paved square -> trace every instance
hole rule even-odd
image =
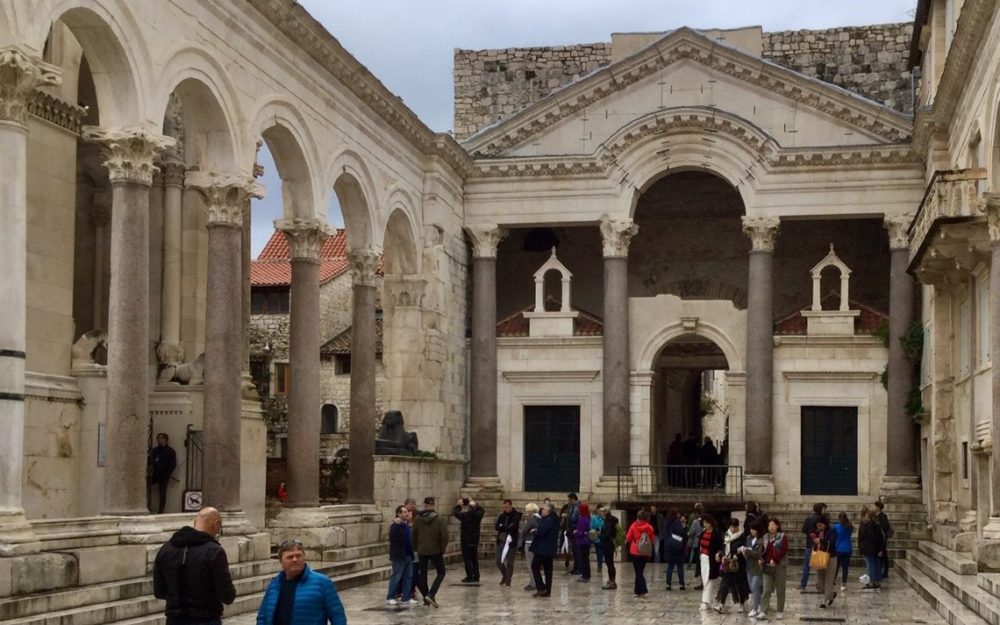
[[[388,625],[433,622],[437,625],[494,625],[517,623],[573,625],[681,625],[692,623],[711,625],[729,625],[752,622],[729,605],[725,614],[698,612],[701,591],[677,591],[665,592],[665,564],[646,567],[650,594],[639,600],[632,592],[632,572],[630,563],[619,565],[619,587],[617,591],[602,590],[596,576],[590,583],[578,583],[576,578],[557,572],[552,597],[546,599],[534,598],[522,589],[528,580],[526,569],[519,567],[510,589],[498,586],[499,577],[484,567],[484,583],[478,587],[466,587],[456,583],[461,577],[461,565],[451,565],[438,597],[439,609],[424,607],[389,609],[385,604],[386,582],[346,590],[341,593],[351,625]],[[861,592],[856,575],[849,583],[847,592],[839,594],[831,610],[819,609],[820,596],[814,592],[800,593],[794,581],[789,583],[784,621],[794,623],[844,623],[849,625],[894,624],[947,625],[945,621],[897,575],[890,578],[879,593]],[[256,614],[250,613],[223,620],[226,625],[253,625]],[[774,601],[772,597],[772,624]]]

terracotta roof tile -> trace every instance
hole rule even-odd
[[[529,320],[523,316],[523,312],[530,312],[534,311],[534,304],[500,321],[497,325],[497,337],[529,337]],[[574,336],[603,336],[603,322],[599,317],[577,308],[571,307],[575,311],[580,313],[574,321]],[[546,309],[558,309],[560,302],[549,296],[546,300]]]
[[[251,286],[286,286],[291,284],[290,251],[286,236],[276,229],[256,260],[251,262]],[[337,229],[335,233],[326,239],[320,251],[320,284],[324,283],[342,274],[350,268],[346,255],[347,245],[347,238],[345,229]],[[381,259],[377,271],[381,274],[383,261]]]
[[[325,343],[321,348],[321,356],[326,357],[331,357],[337,355],[350,355],[352,346],[352,328],[350,327]],[[383,353],[383,321],[381,317],[375,319],[375,333],[376,353],[377,357]]]
[[[853,300],[849,300],[849,307],[853,310],[860,310],[861,314],[855,320],[855,334],[872,335],[882,323],[888,321],[887,314]],[[800,314],[803,311],[812,309],[810,304],[776,321],[774,327],[774,334],[779,335],[805,335],[807,331],[807,319]],[[820,300],[825,309],[834,309],[840,305],[840,292],[830,292]]]

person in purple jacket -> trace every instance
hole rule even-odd
[[[573,535],[577,561],[580,575],[577,581],[582,582],[589,582],[591,577],[590,563],[589,560],[591,540],[589,535],[590,527],[590,521],[589,504],[585,501],[580,503],[578,517]]]

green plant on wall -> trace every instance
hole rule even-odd
[[[905,407],[907,415],[918,422],[922,419],[924,412],[920,387],[920,374],[924,345],[924,330],[922,324],[919,320],[914,320],[900,341],[905,355],[913,371],[912,384]],[[880,339],[885,346],[889,347],[889,326],[887,321],[883,320],[872,334]],[[888,389],[888,367],[886,366],[879,377],[884,388]]]

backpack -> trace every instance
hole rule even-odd
[[[614,543],[616,547],[621,547],[624,543],[625,531],[621,523],[617,521],[616,526],[614,539]]]
[[[646,557],[653,557],[653,547],[652,543],[647,532],[642,532],[639,540],[637,544],[637,551],[639,556]]]

